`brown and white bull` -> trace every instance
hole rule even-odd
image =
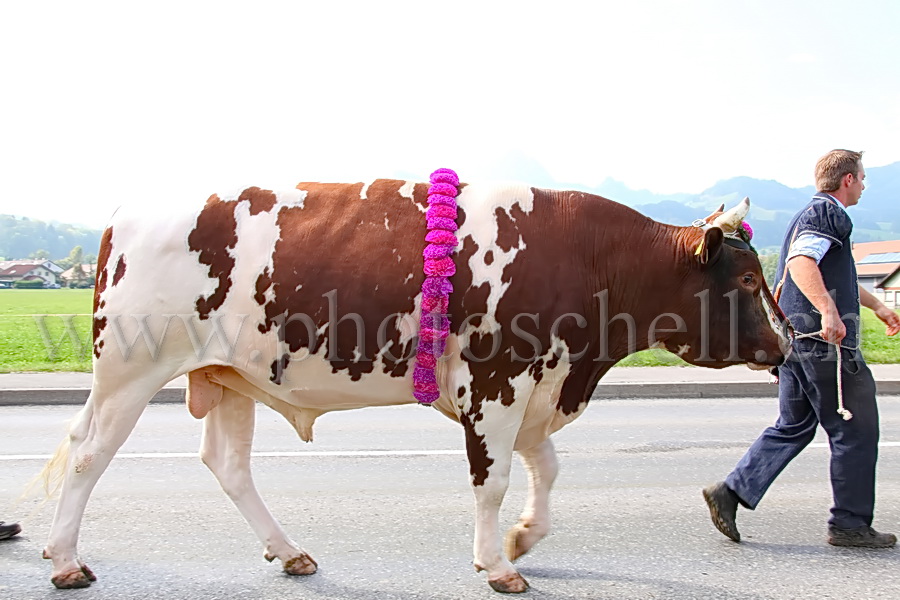
[[[286,417],[304,441],[311,441],[314,419],[329,411],[414,402],[412,378],[421,293],[427,184],[392,180],[345,184],[303,183],[283,194],[252,187],[232,196],[211,196],[206,203],[172,215],[142,207],[118,210],[102,238],[94,303],[94,374],[91,394],[47,471],[62,479],[62,490],[44,556],[53,562],[52,582],[59,588],[84,587],[96,578],[76,553],[79,526],[91,491],[156,391],[178,375],[188,374],[187,406],[193,416],[204,421],[200,455],[262,542],[266,560],[279,559],[288,574],[315,573],[318,564],[288,536],[269,511],[253,484],[250,467],[255,402],[266,404]],[[599,379],[625,355],[656,345],[671,350],[690,363],[717,368],[736,363],[781,364],[789,344],[782,331],[783,318],[773,306],[755,253],[722,237],[738,227],[750,204],[746,201],[706,227],[679,227],[658,223],[623,205],[586,193],[538,189],[520,185],[463,185],[459,197],[459,239],[449,312],[453,330],[436,374],[442,395],[433,407],[463,426],[476,506],[474,564],[496,591],[521,592],[528,586],[511,561],[529,551],[549,530],[548,496],[558,468],[550,435],[582,414]],[[514,449],[519,452],[531,481],[526,508],[504,542],[498,519]]]

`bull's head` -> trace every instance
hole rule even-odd
[[[739,205],[724,213],[721,209],[685,231],[684,243],[688,245],[687,254],[693,257],[686,267],[692,290],[697,290],[698,311],[688,310],[687,330],[672,337],[665,344],[669,350],[679,349],[678,355],[691,364],[718,368],[744,362],[752,368],[764,368],[781,364],[790,350],[790,327],[767,287],[756,252],[749,246],[742,224],[749,210],[749,199],[745,198]]]

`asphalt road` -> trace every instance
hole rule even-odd
[[[0,407],[0,519],[24,521],[23,535],[0,544],[0,599],[238,598],[243,599],[459,599],[499,597],[471,567],[473,509],[460,428],[431,410],[413,406],[325,414],[316,424],[316,442],[304,445],[279,415],[263,407],[258,412],[255,479],[269,506],[292,536],[319,561],[320,571],[311,577],[290,578],[262,559],[261,545],[196,455],[201,427],[178,405],[149,406],[136,430],[95,489],[81,531],[80,554],[100,579],[88,590],[55,591],[49,581],[50,565],[39,557],[48,532],[53,504],[40,508],[38,498],[15,503],[24,486],[56,446],[75,407]],[[900,549],[881,551],[836,549],[823,542],[830,498],[827,448],[820,437],[782,474],[757,511],[738,513],[744,542],[735,545],[713,529],[699,491],[705,484],[722,478],[775,413],[773,399],[603,400],[590,407],[584,416],[555,436],[562,467],[553,498],[554,531],[518,564],[533,588],[521,597],[554,599],[643,598],[689,599],[708,598],[900,598]],[[889,531],[900,531],[900,397],[881,398],[882,436],[876,526]],[[526,486],[522,468],[516,463],[501,519],[511,526],[523,506]]]

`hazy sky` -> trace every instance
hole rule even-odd
[[[0,5],[0,212],[101,226],[117,204],[138,201],[157,211],[172,203],[202,202],[210,193],[247,185],[281,188],[303,180],[357,180],[403,172],[420,173],[423,181],[435,167],[452,167],[467,181],[491,177],[490,164],[512,150],[540,161],[556,179],[592,185],[610,176],[638,190],[698,192],[721,179],[741,175],[777,180],[795,187],[811,184],[814,160],[834,146],[866,150],[866,165],[879,166],[900,160],[900,1],[742,1],[489,2],[418,2],[144,2],[8,2]]]

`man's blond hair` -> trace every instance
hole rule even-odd
[[[816,187],[818,191],[831,192],[839,189],[844,176],[851,173],[855,178],[861,169],[862,151],[856,152],[843,149],[835,149],[820,158],[817,162],[815,172]]]

